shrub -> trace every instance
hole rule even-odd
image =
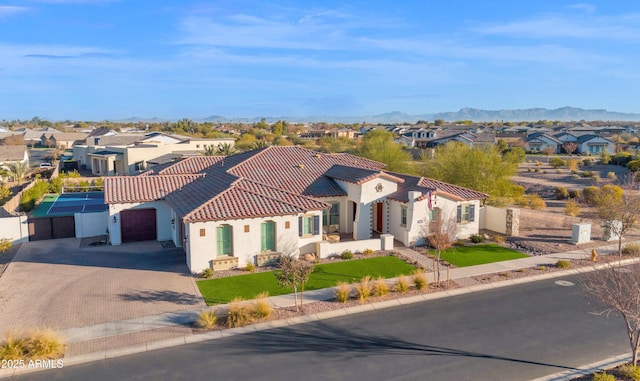
[[[627,168],[632,172],[636,172],[640,170],[640,160],[632,160],[627,163]]]
[[[347,283],[341,281],[337,283],[337,287],[335,289],[335,296],[338,302],[345,303],[349,298],[351,291],[351,286]]]
[[[218,317],[214,309],[207,309],[209,310],[202,311],[198,314],[198,318],[196,323],[198,327],[207,329],[211,329],[216,326]]]
[[[497,275],[499,275],[505,278],[509,278],[510,277],[510,273],[508,272],[501,272]]]
[[[570,268],[570,261],[566,260],[558,260],[556,264],[557,269],[558,268],[565,269]]]
[[[50,329],[35,329],[35,330],[28,332],[27,347],[28,357],[36,359],[47,359],[60,358],[64,353],[65,346],[62,337],[56,332]]]
[[[560,174],[564,172],[563,171],[562,169],[558,169],[557,168],[556,173]]]
[[[415,270],[413,273],[413,282],[417,290],[423,290],[427,285],[427,279],[426,275],[423,271],[419,270]]]
[[[570,189],[568,193],[568,197],[574,199],[580,197],[580,191],[576,189]]]
[[[372,285],[370,281],[371,277],[367,275],[362,278],[359,283],[355,284],[354,287],[357,293],[359,301],[363,303],[367,301],[372,292]]]
[[[575,200],[571,199],[572,200],[568,200],[565,206],[565,214],[571,216],[576,217],[578,216],[580,212],[580,208],[578,204]]]
[[[369,256],[373,254],[375,252],[371,249],[366,249],[362,251],[362,255],[367,256]]]
[[[506,239],[504,235],[497,234],[493,236],[493,238],[494,242],[499,243],[503,243],[507,240]]]
[[[576,171],[576,173],[579,166],[579,163],[580,161],[576,159],[570,159],[566,161],[566,165],[569,170],[573,172],[574,171]]]
[[[580,175],[583,177],[591,177],[593,176],[593,172],[589,171],[583,171]]]
[[[615,174],[616,173],[611,171],[607,173],[607,178],[611,180],[615,180],[617,179],[617,175]]]
[[[535,171],[537,173],[541,172],[540,171],[540,168],[535,168],[534,172]]]
[[[484,237],[482,235],[478,234],[474,234],[470,236],[469,239],[472,243],[480,243],[484,241]]]
[[[242,298],[234,298],[229,305],[228,308],[226,320],[226,326],[230,328],[241,327],[251,323],[253,319],[253,315],[250,306],[243,302]]]
[[[628,255],[639,256],[640,254],[640,244],[632,243],[628,243],[630,244],[626,244],[622,251],[623,254]]]
[[[542,265],[539,266],[538,267],[537,265],[536,270],[540,271],[544,271],[547,270],[547,267]]]
[[[345,260],[354,258],[353,257],[353,253],[349,250],[346,250],[341,253],[340,258]]]
[[[552,158],[549,162],[550,165],[554,168],[559,168],[565,165],[565,161],[560,158],[559,158],[555,157],[557,158]]]
[[[1,240],[0,238],[0,252],[3,253],[11,249],[12,245],[12,241],[6,238],[2,238]]]
[[[466,244],[466,240],[464,239],[456,239],[453,244],[455,246],[465,246]]]
[[[542,166],[542,162],[538,161],[537,162],[536,160],[535,165],[539,167],[540,166]]]
[[[251,262],[250,262],[245,266],[244,270],[251,273],[255,272],[256,266]]]
[[[591,159],[583,159],[582,164],[584,166],[590,166],[591,164]]]
[[[20,335],[13,332],[9,332],[11,333],[7,333],[0,344],[0,359],[5,360],[13,360],[24,359],[26,356],[26,339]]]
[[[398,292],[402,293],[406,293],[408,290],[408,283],[406,277],[402,274],[397,280],[395,284],[395,290]]]
[[[207,268],[203,270],[201,274],[201,277],[207,279],[212,277],[213,275],[213,269],[211,268]]]
[[[532,172],[533,171],[532,168],[528,168],[527,171],[528,172]]]
[[[5,336],[0,344],[0,359],[6,360],[31,359],[50,359],[59,358],[63,355],[65,346],[61,336],[56,332],[50,329],[36,329],[23,333],[10,332]]]
[[[608,374],[604,371],[600,373],[594,373],[592,379],[592,381],[616,381],[616,379],[614,375]]]
[[[540,210],[546,208],[546,203],[541,199],[539,195],[535,194],[531,196],[529,203],[529,207],[532,209],[536,210]]]
[[[386,281],[383,277],[380,277],[374,282],[373,287],[373,295],[379,297],[386,296],[389,292],[389,286]]]
[[[560,200],[564,199],[568,197],[568,190],[564,187],[556,187],[555,190],[555,195],[556,199]]]
[[[635,381],[640,381],[640,366],[634,366],[630,364],[626,364],[622,366],[617,370],[621,373],[620,374]]]
[[[259,319],[263,318],[267,318],[271,315],[272,311],[272,307],[267,299],[268,295],[268,292],[262,292],[256,296],[255,304],[253,310],[253,316]]]
[[[600,188],[599,188],[595,186],[588,186],[583,189],[582,193],[582,197],[585,203],[589,205],[593,206],[598,203],[598,199],[600,195]]]

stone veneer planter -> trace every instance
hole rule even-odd
[[[214,271],[219,271],[228,270],[233,268],[238,267],[238,258],[236,257],[219,257],[212,260],[212,267]]]

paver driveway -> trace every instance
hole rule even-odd
[[[80,248],[80,240],[71,238],[45,241],[30,242],[22,245],[12,262],[0,278],[0,333],[10,328],[47,327],[62,329],[89,325],[181,310],[202,308],[206,307],[192,277],[188,272],[181,249],[173,248],[164,249],[159,242],[152,241],[122,245]]]

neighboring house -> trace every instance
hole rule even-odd
[[[606,151],[611,154],[615,153],[615,143],[608,139],[604,137],[596,135],[587,134],[579,136],[576,142],[578,145],[578,153],[583,154],[595,155],[599,155],[603,152]]]
[[[74,133],[60,132],[54,133],[46,132],[41,135],[41,145],[48,147],[55,148],[64,149],[71,148],[77,143],[84,141],[89,134],[83,133]]]
[[[80,166],[91,170],[94,175],[104,176],[125,175],[133,175],[141,173],[149,167],[149,162],[155,164],[162,162],[162,158],[169,154],[173,154],[181,156],[200,155],[204,153],[206,147],[224,144],[234,145],[236,139],[228,138],[207,139],[165,134],[160,132],[114,135],[112,133],[99,136],[92,136],[87,138],[85,143],[74,147],[74,158]]]
[[[8,165],[14,163],[18,163],[29,164],[30,155],[25,145],[0,145],[0,168],[8,169]]]
[[[243,266],[249,263],[260,263],[261,256],[286,252],[300,254],[315,252],[331,233],[348,236],[354,240],[369,240],[376,234],[389,234],[405,245],[420,244],[434,227],[433,221],[439,218],[452,228],[456,237],[465,238],[479,231],[479,208],[486,194],[430,179],[383,171],[383,164],[349,154],[325,154],[294,146],[273,146],[225,157],[215,156],[190,157],[175,163],[161,164],[138,176],[109,177],[104,179],[105,201],[109,206],[109,232],[112,245],[141,240],[170,240],[185,251],[187,265],[193,273],[211,267],[217,270],[226,266]]]
[[[561,148],[562,142],[553,136],[549,135],[546,133],[539,132],[527,136],[524,140],[525,150],[528,152],[541,152],[548,148],[552,148],[554,153],[559,153]]]

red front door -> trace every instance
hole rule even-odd
[[[383,204],[381,203],[377,203],[376,206],[376,231],[381,232],[383,232]]]

